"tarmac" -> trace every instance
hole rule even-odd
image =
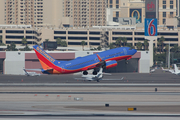
[[[163,71],[159,69],[152,73],[112,73],[112,75],[104,75],[104,78],[111,79],[116,79],[124,77],[124,79],[122,80],[104,80],[106,81],[101,80],[100,83],[177,83],[175,84],[180,83],[180,76],[172,74],[168,72],[163,72]],[[2,75],[1,73],[0,78],[0,83],[69,83],[81,83],[90,84],[88,83],[94,84],[92,83],[97,84],[97,81],[88,81],[76,80],[73,78],[79,78],[82,76],[80,75],[67,74],[59,75],[48,75],[34,76],[16,75]]]
[[[79,78],[81,75],[42,75],[38,77],[30,77],[22,75],[0,75],[0,119],[60,119],[80,120],[83,119],[106,120],[113,119],[132,120],[132,116],[134,120],[151,120],[149,119],[163,120],[170,119],[175,120],[179,120],[180,114],[180,77],[169,73],[162,72],[161,70],[158,70],[153,73],[148,74],[134,73],[114,73],[110,76],[103,76],[106,78],[110,78],[115,79],[119,78],[124,77],[124,79],[119,81],[101,81],[98,83],[94,81],[84,81],[74,80],[75,77]],[[128,108],[131,108],[130,112]]]

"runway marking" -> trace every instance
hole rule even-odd
[[[47,86],[50,87],[48,86],[65,87],[111,87],[109,86],[116,87],[180,87],[180,84],[175,84],[177,83],[173,84],[136,84],[128,83],[130,84],[117,83],[111,84],[113,83],[87,83],[89,84],[84,83],[80,84],[82,83],[74,83],[76,84],[70,83],[0,83],[0,85],[1,87],[6,86],[17,86],[15,87],[20,86],[28,87],[33,86],[43,86],[43,87]]]
[[[46,94],[108,94],[120,95],[118,94],[125,95],[129,94],[136,95],[180,95],[180,92],[0,92],[0,94],[36,94],[34,95],[41,94],[45,94],[47,95],[45,96],[50,96]],[[72,96],[67,96],[70,97]]]

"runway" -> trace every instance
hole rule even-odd
[[[150,74],[128,73],[119,73],[121,74],[114,73],[110,76],[105,76],[105,78],[110,78],[114,79],[124,77],[124,79],[120,81],[101,81],[98,83],[94,81],[91,82],[87,81],[78,81],[73,78],[81,75],[44,75],[37,77],[32,77],[13,75],[0,75],[0,119],[43,119],[59,119],[82,120],[86,119],[103,120],[115,119],[122,120],[131,120],[132,118],[136,120],[149,120],[153,119],[162,120],[170,119],[175,120],[179,120],[180,114],[180,76],[173,75],[169,73],[165,73],[159,70],[154,73]],[[128,111],[128,108],[136,108],[136,110]],[[104,106],[107,104],[110,106],[108,107]]]
[[[167,72],[163,72],[162,70],[156,70],[156,72],[148,74],[146,73],[112,73],[112,75],[104,75],[104,78],[111,79],[119,79],[123,77],[125,78],[122,80],[114,80],[100,81],[100,83],[139,83],[146,83],[144,84],[151,83],[173,83],[180,83],[180,76],[175,75]],[[46,83],[58,83],[63,84],[67,83],[67,84],[71,83],[75,83],[79,84],[83,83],[88,84],[97,84],[97,82],[95,81],[88,81],[76,80],[73,78],[79,78],[82,76],[80,75],[66,74],[68,75],[48,75],[34,76],[29,77],[24,75],[0,75],[0,83],[41,83],[39,84]]]

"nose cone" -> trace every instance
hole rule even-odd
[[[133,53],[133,55],[138,51],[136,49],[132,49]]]
[[[129,49],[129,55],[133,55],[138,51],[136,49]]]

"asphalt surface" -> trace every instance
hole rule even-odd
[[[107,79],[120,79],[123,77],[125,78],[122,80],[110,80],[100,81],[100,83],[180,83],[180,76],[175,75],[167,72],[163,72],[161,69],[157,70],[153,73],[112,73],[112,75],[104,75],[104,78]],[[34,76],[16,75],[2,75],[1,73],[0,78],[0,83],[88,83],[98,83],[95,81],[90,81],[76,80],[73,78],[81,78],[81,75],[65,74],[67,75],[48,75]]]
[[[114,73],[110,76],[104,74],[104,78],[111,79],[116,79],[124,77],[124,80],[115,80],[101,81],[98,83],[95,81],[86,81],[76,80],[73,78],[80,78],[82,75],[75,75],[71,74],[65,75],[45,75],[30,77],[23,75],[0,75],[0,96],[0,119],[6,120],[17,119],[41,119],[84,120],[84,119],[88,120],[107,120],[111,119],[118,120],[132,120],[130,119],[139,120],[149,120],[153,119],[160,120],[179,120],[180,115],[179,110],[180,112],[180,91],[179,86],[173,86],[176,85],[180,85],[180,77],[167,72],[163,72],[162,70],[157,70],[153,73],[148,74],[138,73]],[[128,111],[127,108],[130,107],[136,108],[136,111]],[[155,91],[153,84],[158,84],[157,91]],[[4,86],[2,86],[6,84],[11,84],[15,86]],[[75,98],[84,98],[81,100],[75,100]],[[26,84],[31,84],[33,85],[28,87],[27,88]],[[57,84],[61,84],[61,86],[53,87]],[[109,104],[109,107],[105,107],[105,104]],[[42,86],[52,84],[52,86]],[[25,86],[17,86],[21,84]],[[39,84],[41,86],[33,86]],[[82,86],[76,86],[80,84]]]

